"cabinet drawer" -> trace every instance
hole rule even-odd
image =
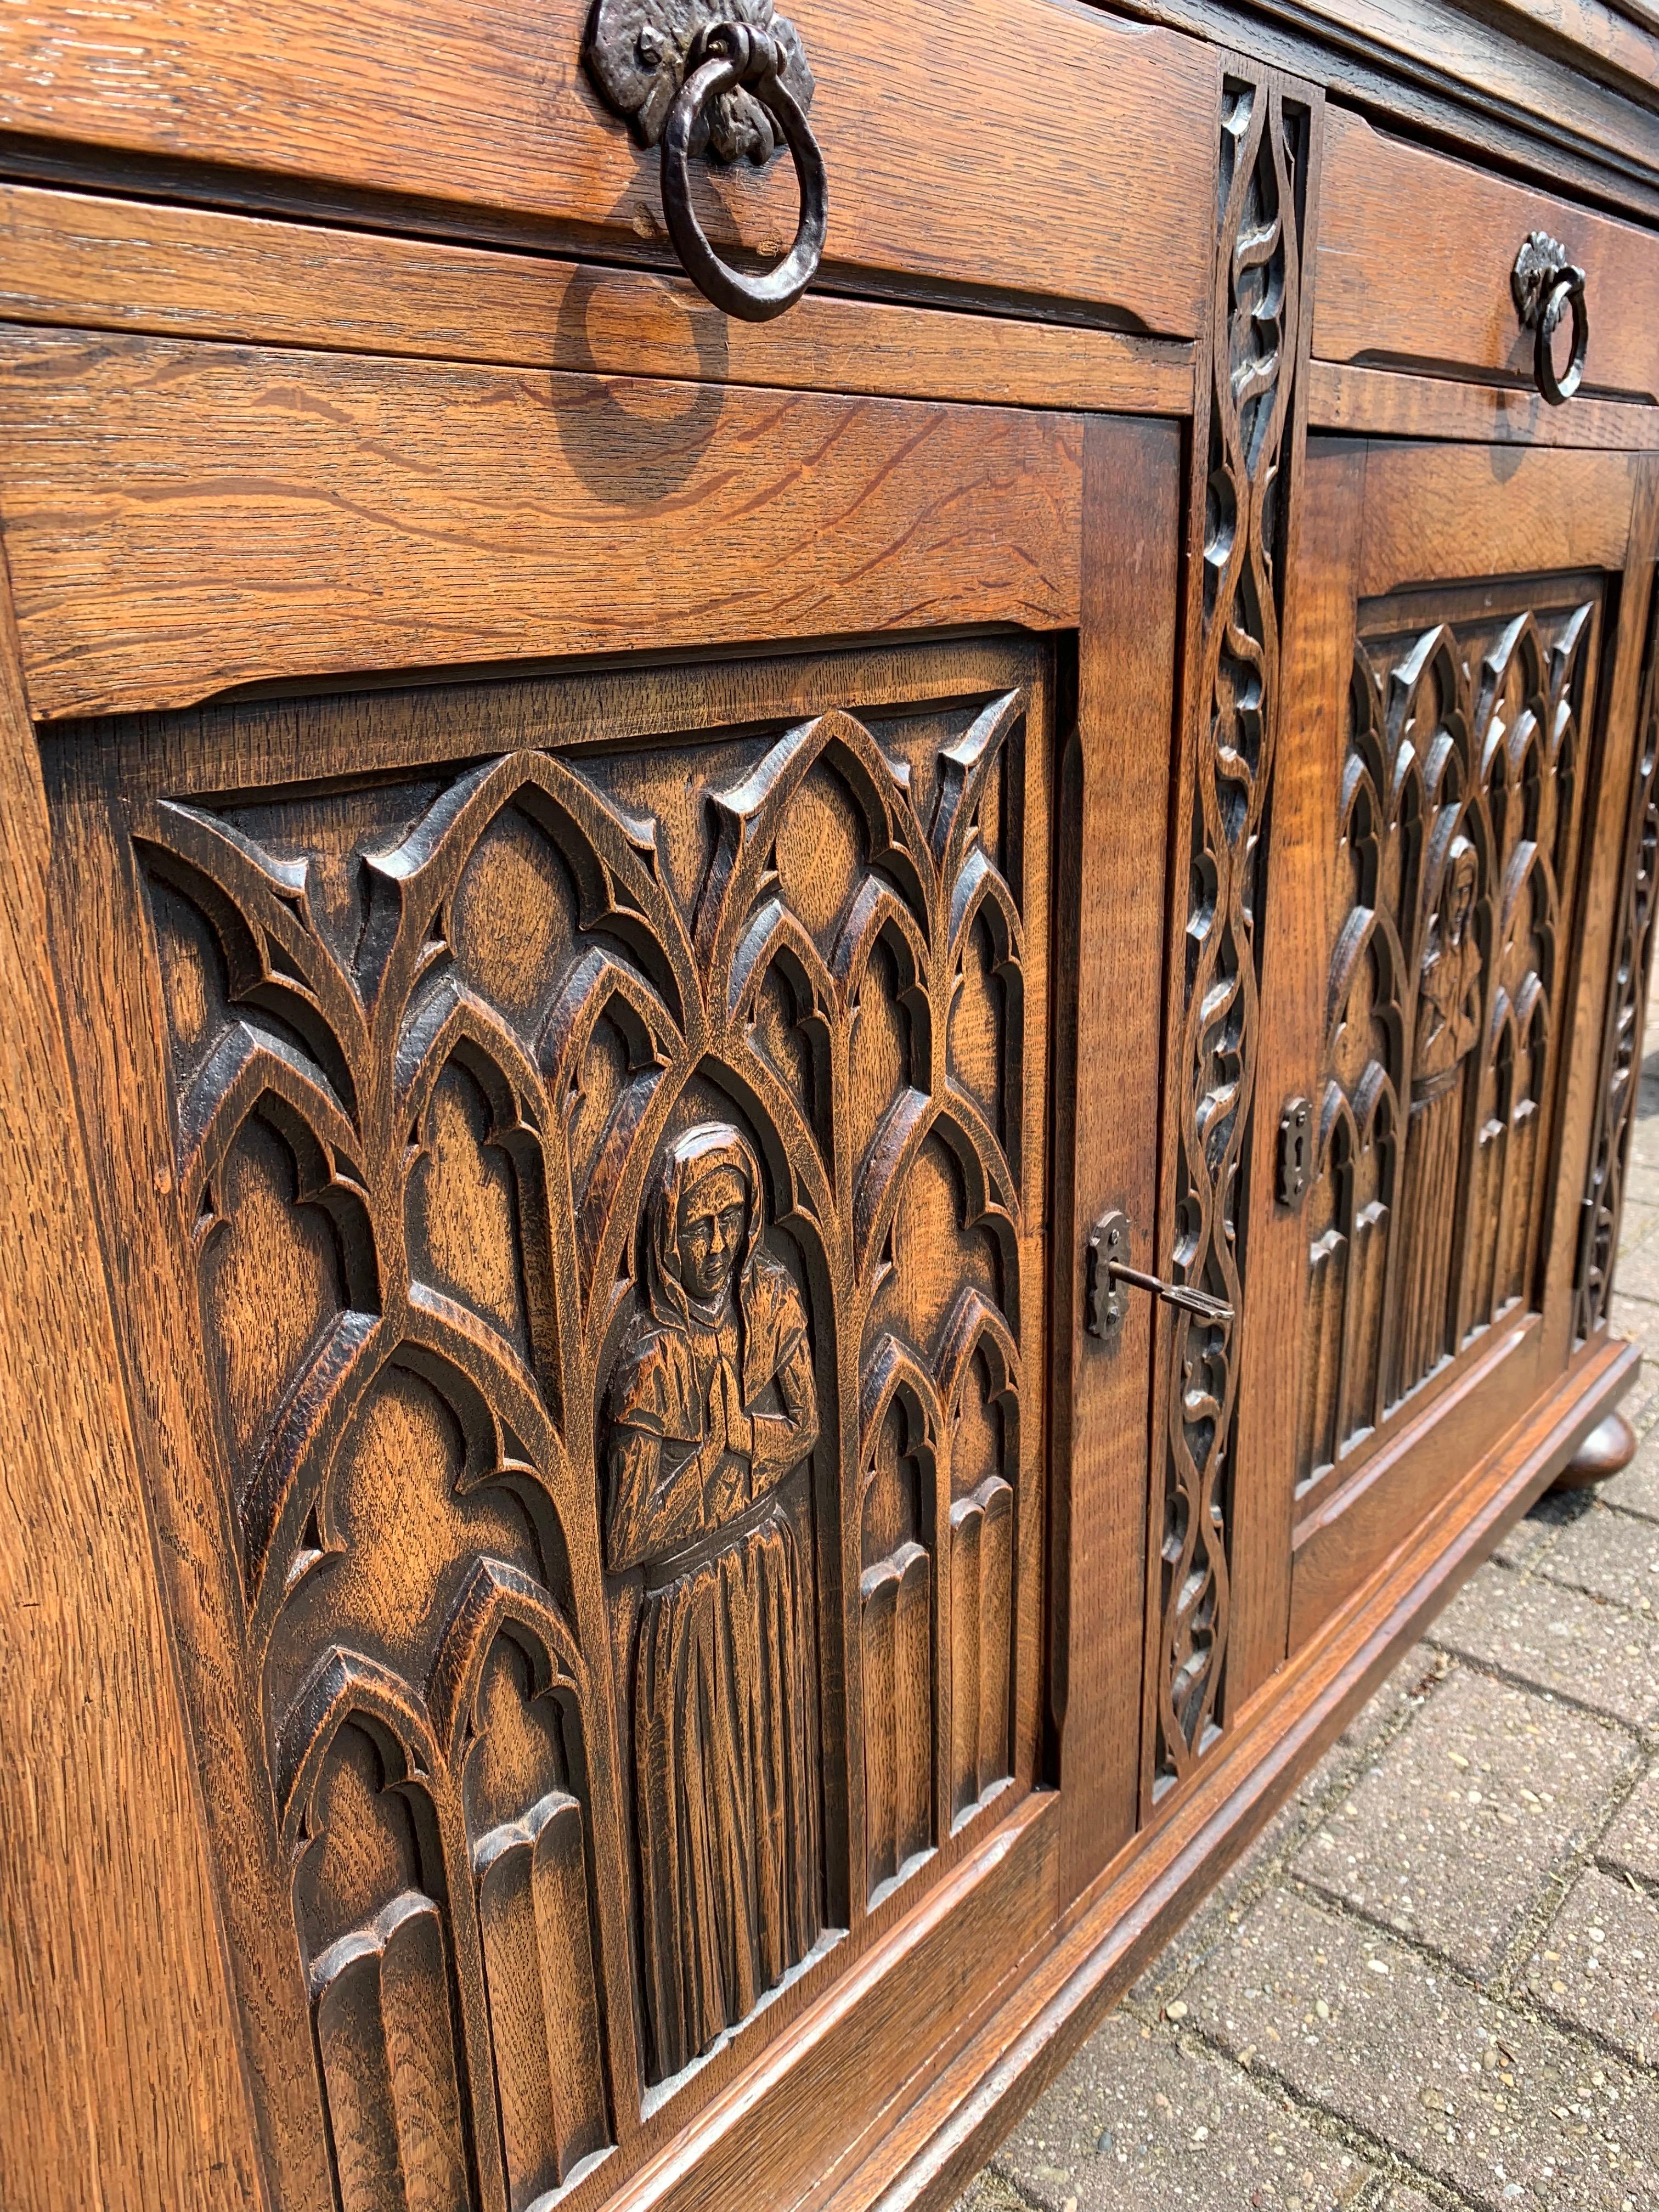
[[[1585,273],[1589,332],[1583,389],[1650,403],[1659,398],[1659,237],[1549,195],[1389,137],[1353,116],[1332,109],[1327,116],[1312,348],[1317,359],[1531,385],[1534,337],[1519,321],[1510,279],[1518,251],[1531,231],[1547,231]],[[1558,335],[1557,360],[1565,365],[1568,340]]]
[[[655,148],[641,145],[600,99],[583,61],[588,0],[527,8],[479,0],[296,1],[269,17],[236,0],[182,9],[162,0],[98,0],[76,12],[49,0],[28,0],[0,20],[0,131],[99,149],[100,177],[112,155],[215,167],[187,185],[192,195],[277,204],[379,205],[380,221],[481,236],[533,236],[568,246],[669,258]],[[1115,312],[1111,319],[1181,338],[1194,336],[1209,280],[1210,240],[1190,210],[1214,167],[1219,66],[1199,43],[1036,0],[956,8],[934,0],[895,13],[866,1],[791,0],[790,12],[816,82],[808,114],[828,171],[827,266],[984,292],[1036,292]],[[701,214],[712,240],[781,252],[796,224],[796,185],[787,154],[763,170],[694,163]]]

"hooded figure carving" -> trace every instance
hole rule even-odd
[[[787,1272],[763,1250],[763,1190],[754,1152],[734,1127],[708,1122],[687,1130],[658,1159],[646,1198],[646,1283],[625,1334],[608,1394],[606,1547],[610,1571],[645,1571],[633,1662],[633,1760],[652,2081],[663,2081],[691,2063],[806,1955],[820,1932],[820,1850],[815,1765],[817,1735],[811,1590],[779,1486],[811,1452],[818,1431],[811,1353],[800,1295]]]
[[[1478,885],[1478,861],[1473,845],[1460,834],[1448,848],[1439,902],[1431,916],[1419,982],[1402,1209],[1404,1249],[1395,1399],[1403,1395],[1432,1370],[1450,1348],[1455,1312],[1452,1266],[1464,1132],[1466,1063],[1480,1032],[1482,957],[1472,921]]]

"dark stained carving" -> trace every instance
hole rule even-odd
[[[1586,361],[1589,334],[1585,270],[1571,263],[1565,247],[1542,230],[1534,230],[1523,240],[1511,272],[1511,289],[1519,321],[1534,334],[1534,380],[1541,395],[1552,404],[1563,404],[1579,391]],[[1555,368],[1553,339],[1564,317],[1571,318],[1571,343],[1567,372],[1562,376]]]
[[[1560,955],[1577,873],[1580,710],[1598,612],[1592,599],[1540,604],[1504,618],[1458,619],[1458,593],[1444,592],[1446,621],[1404,631],[1361,621],[1339,807],[1339,862],[1325,1086],[1320,1109],[1316,1174],[1309,1197],[1310,1271],[1303,1358],[1298,1474],[1303,1490],[1363,1458],[1393,1409],[1498,1316],[1534,1293],[1541,1224],[1542,1176],[1556,1078],[1553,1045]]]
[[[657,145],[686,73],[701,56],[700,40],[717,22],[738,23],[769,36],[780,60],[779,77],[799,108],[810,109],[816,85],[799,33],[790,19],[776,12],[770,0],[597,0],[583,54],[591,80],[608,106],[624,119],[644,146]],[[690,147],[728,164],[743,160],[762,165],[774,156],[780,142],[775,121],[751,92],[740,83],[707,103]]]
[[[1576,1338],[1583,1341],[1607,1321],[1639,1079],[1639,1064],[1652,960],[1656,881],[1659,878],[1659,664],[1656,664],[1655,641],[1659,635],[1659,611],[1651,619],[1633,782],[1626,830],[1614,940],[1615,957],[1605,1017],[1596,1095],[1596,1114],[1580,1225],[1575,1279],[1574,1324]]]
[[[1034,1770],[1037,1688],[1018,1663],[1036,1644],[1040,1422],[1020,1378],[1039,1370],[1024,1194],[1043,1188],[1044,959],[1027,948],[1027,907],[1044,934],[1046,661],[1010,645],[1008,687],[859,718],[846,711],[613,745],[532,749],[308,790],[131,802],[170,1065],[173,1182],[200,1313],[198,1387],[218,1441],[250,1692],[284,1848],[341,2203],[526,2210],[631,2148],[652,2112],[781,1984],[862,1929],[870,1903],[942,1863],[957,1832]]]
[[[1468,1091],[1465,1063],[1480,1039],[1482,957],[1471,925],[1478,868],[1474,847],[1462,835],[1453,838],[1443,865],[1437,903],[1429,918],[1418,982],[1401,1224],[1404,1273],[1395,1395],[1400,1395],[1431,1370],[1443,1355],[1455,1317],[1448,1311]]]
[[[1237,1314],[1242,1306],[1243,1182],[1252,1126],[1258,1023],[1255,906],[1279,712],[1279,554],[1300,298],[1301,161],[1307,121],[1271,80],[1228,75],[1224,88],[1196,743],[1178,1057],[1173,1061],[1177,1157],[1171,1275]],[[1178,1311],[1174,1321],[1152,1669],[1153,1790],[1184,1777],[1217,1734],[1229,1624],[1226,1508],[1238,1377],[1233,1322]]]
[[[646,1998],[657,2078],[679,2072],[805,1956],[819,1933],[821,1886],[811,1583],[778,1486],[811,1452],[818,1431],[811,1351],[801,1297],[787,1270],[763,1249],[763,1183],[755,1154],[732,1126],[699,1124],[663,1152],[647,1195],[643,1284],[610,1386],[607,1548],[611,1571],[645,1568],[632,1685],[634,1789],[641,1876]]]

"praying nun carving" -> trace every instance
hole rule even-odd
[[[807,1954],[820,1932],[820,1885],[811,1581],[780,1486],[811,1452],[819,1426],[806,1316],[793,1279],[763,1248],[764,1194],[754,1151],[734,1127],[706,1122],[684,1132],[657,1161],[646,1200],[645,1277],[608,1392],[606,1546],[611,1573],[643,1569],[643,1591],[632,1659],[633,1763],[645,1990],[654,2081],[672,2076],[702,2053]]]
[[[1450,1347],[1453,1237],[1456,1223],[1464,1130],[1466,1062],[1480,1034],[1482,955],[1471,923],[1478,879],[1476,854],[1468,841],[1459,835],[1449,848],[1440,901],[1431,917],[1419,984],[1403,1209],[1407,1272],[1400,1322],[1399,1395],[1423,1380]]]

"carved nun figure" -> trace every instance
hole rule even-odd
[[[1395,1395],[1402,1395],[1432,1370],[1448,1349],[1451,1309],[1450,1276],[1465,1108],[1465,1062],[1480,1031],[1481,953],[1470,926],[1477,883],[1476,855],[1471,842],[1459,835],[1448,849],[1439,907],[1431,921],[1419,984],[1404,1187],[1401,1298],[1398,1322],[1398,1384]]]
[[[657,1161],[646,1200],[645,1280],[609,1388],[607,1541],[610,1571],[645,1570],[633,1662],[633,1753],[646,1990],[655,2081],[676,2075],[735,2023],[811,1949],[820,1930],[820,1846],[815,1769],[816,1716],[811,1584],[779,1487],[815,1444],[818,1417],[805,1314],[793,1279],[762,1248],[764,1199],[756,1155],[737,1128],[710,1122],[687,1130]]]

